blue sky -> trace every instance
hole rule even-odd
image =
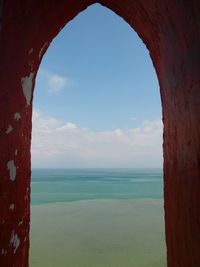
[[[81,13],[69,23],[65,27],[53,41],[44,56],[37,76],[34,97],[33,134],[32,151],[32,165],[36,167],[156,167],[161,167],[162,163],[161,138],[162,134],[161,109],[158,81],[147,49],[132,28],[121,18],[108,9],[96,4]],[[150,147],[155,142],[151,140],[153,135],[157,142],[155,150],[157,151],[153,161],[149,163]],[[139,155],[133,156],[129,149],[134,150],[134,141]],[[62,141],[58,150],[59,144],[52,146],[58,139]],[[144,145],[148,148],[145,157]],[[66,131],[63,133],[58,135],[58,131]],[[147,136],[146,132],[151,132],[151,136]],[[138,136],[139,132],[146,137]],[[138,146],[141,141],[141,151]],[[141,153],[141,159],[136,161]],[[108,157],[102,157],[106,153]],[[41,152],[43,155],[40,160]],[[93,140],[92,149],[91,140]],[[113,141],[108,144],[109,140]],[[137,132],[137,136],[133,135]]]

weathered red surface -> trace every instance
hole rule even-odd
[[[163,111],[164,133],[164,185],[166,234],[168,267],[200,267],[200,261],[200,75],[200,0],[170,0],[166,1],[160,0],[101,0],[100,3],[108,7],[126,20],[137,32],[148,48],[157,73],[160,85]],[[28,267],[30,207],[30,153],[31,131],[32,99],[35,77],[42,57],[52,40],[66,23],[89,5],[96,2],[92,0],[59,0],[0,0],[0,117],[0,208],[0,267]]]

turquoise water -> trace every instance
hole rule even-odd
[[[161,169],[32,169],[31,196],[31,201],[32,205],[48,203],[65,202],[80,200],[103,199],[150,199],[148,198],[157,199],[163,199],[163,175]]]

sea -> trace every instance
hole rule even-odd
[[[113,199],[119,200],[136,199],[163,199],[163,174],[162,169],[107,169],[32,169],[31,188],[31,205],[37,205],[50,203],[67,202],[84,200]]]
[[[166,267],[166,254],[164,228],[163,187],[163,174],[161,169],[32,169],[31,196],[31,204],[30,267],[64,267],[68,266],[75,267]]]

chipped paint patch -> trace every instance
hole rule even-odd
[[[18,154],[18,150],[16,148],[15,152],[15,156],[19,155]]]
[[[13,160],[9,161],[8,160],[7,167],[9,171],[10,176],[10,180],[15,181],[16,177],[16,167]]]
[[[32,54],[33,50],[33,48],[31,48],[28,53],[30,56]]]
[[[5,132],[7,134],[9,134],[13,129],[14,128],[10,125],[9,124]]]
[[[4,247],[1,251],[1,255],[7,255],[7,250],[4,249]]]
[[[14,210],[15,206],[15,204],[13,202],[11,205],[10,203],[9,210]]]
[[[39,59],[40,59],[46,46],[48,45],[48,42],[46,42],[42,47],[39,53]]]
[[[30,60],[32,61],[29,61],[28,65],[30,66],[32,72],[33,70],[34,64],[34,60]]]
[[[25,96],[27,104],[29,107],[32,95],[32,82],[34,74],[32,71],[29,76],[23,77],[21,79],[22,87],[24,96]]]
[[[21,117],[20,112],[19,114],[18,112],[14,114],[14,119],[18,121],[22,118]]]
[[[14,247],[14,254],[15,254],[20,244],[20,240],[17,234],[18,233],[16,233],[13,231],[12,231],[9,245]]]
[[[23,223],[23,221],[20,221],[18,224],[18,226],[22,225]]]

